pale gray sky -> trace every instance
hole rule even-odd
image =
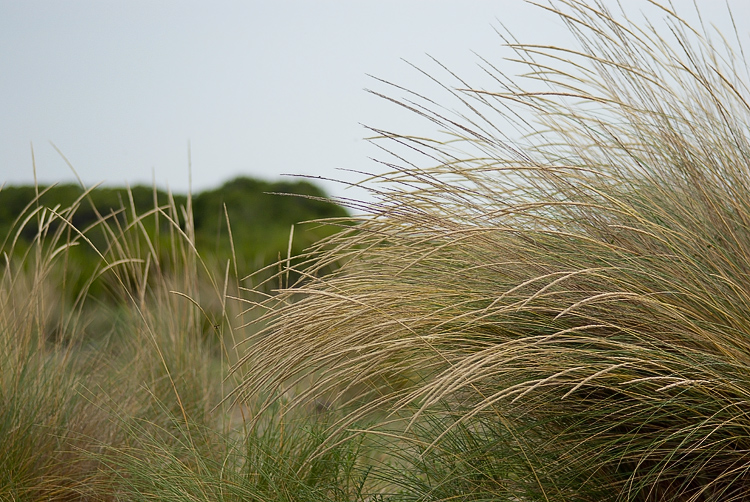
[[[152,173],[158,185],[183,193],[188,188],[187,143],[191,141],[193,190],[209,189],[239,174],[273,179],[286,172],[357,181],[362,177],[335,169],[381,170],[368,156],[378,156],[378,150],[362,139],[369,134],[360,123],[400,131],[430,133],[430,125],[363,91],[366,87],[386,92],[387,87],[366,75],[371,74],[430,95],[437,87],[401,59],[433,71],[436,67],[425,54],[433,56],[470,81],[484,78],[472,50],[497,63],[508,54],[494,30],[502,22],[522,41],[558,42],[566,37],[559,19],[519,0],[471,1],[381,0],[377,2],[306,0],[302,1],[84,0],[0,0],[0,183],[32,183],[31,142],[34,147],[38,177],[44,183],[74,180],[73,175],[50,143],[57,145],[87,184],[151,184]],[[722,1],[698,0],[699,4],[725,32],[732,29]],[[731,0],[744,43],[750,30],[750,2]],[[352,197],[364,196],[333,184],[323,184],[330,194]],[[693,2],[675,2],[689,11]]]

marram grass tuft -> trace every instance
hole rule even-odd
[[[434,140],[379,131],[394,159],[375,190],[378,198],[358,224],[320,243],[300,271],[303,278],[266,302],[268,326],[248,348],[243,364],[253,364],[236,396],[294,395],[299,407],[332,402],[349,412],[336,428],[377,438],[391,450],[392,474],[379,474],[407,500],[750,501],[750,112],[745,63],[718,34],[692,27],[667,5],[659,13],[665,22],[652,30],[607,9],[613,5],[566,0],[539,7],[557,13],[579,43],[574,48],[508,43],[515,60],[527,66],[525,77],[512,83],[487,61],[483,63],[496,88],[475,88],[449,72],[441,90],[462,112],[451,112],[448,103],[414,94],[388,99],[425,116],[446,132]],[[363,432],[352,425],[361,417],[374,417],[380,424]],[[514,143],[505,137],[511,127],[521,127],[528,134]],[[334,273],[318,274],[324,263],[343,263]]]

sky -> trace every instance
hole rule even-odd
[[[413,66],[439,73],[432,57],[468,80],[484,78],[475,52],[512,74],[519,68],[504,65],[503,58],[511,55],[495,31],[503,24],[523,42],[565,43],[571,40],[558,18],[520,0],[381,0],[377,2],[317,0],[242,1],[146,0],[0,0],[0,184],[33,184],[35,170],[40,183],[71,182],[77,174],[86,185],[153,184],[179,193],[214,188],[239,174],[277,180],[283,173],[337,179],[344,183],[320,182],[329,194],[350,198],[368,198],[364,191],[345,188],[365,177],[357,172],[377,173],[384,169],[371,158],[378,158],[381,151],[364,138],[373,135],[365,126],[431,135],[431,125],[366,91],[394,92],[374,76],[429,95],[437,86]],[[732,30],[722,2],[697,0],[697,4],[723,32]],[[730,0],[742,42],[748,43],[750,2]],[[677,0],[676,4],[690,10],[693,2]]]

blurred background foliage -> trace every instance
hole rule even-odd
[[[324,218],[347,217],[345,208],[323,199],[327,196],[318,186],[306,181],[287,181],[269,182],[241,176],[216,189],[202,192],[193,197],[193,209],[197,246],[203,251],[224,261],[230,258],[231,246],[224,206],[228,216],[239,270],[253,271],[287,256],[291,225],[295,225],[291,254],[298,255],[313,243],[335,232],[336,227],[312,223],[298,224]]]
[[[348,217],[347,210],[327,199],[322,189],[307,181],[267,181],[238,176],[215,189],[203,191],[192,195],[176,194],[146,186],[122,187],[96,187],[88,190],[73,184],[46,186],[4,186],[0,191],[0,252],[19,255],[27,252],[41,233],[68,232],[74,235],[80,231],[93,246],[80,245],[66,253],[69,259],[75,261],[73,270],[80,270],[80,277],[89,277],[98,260],[98,252],[107,257],[109,243],[120,241],[105,235],[105,228],[114,229],[133,244],[135,249],[149,244],[160,257],[159,263],[170,263],[162,258],[176,252],[172,233],[189,230],[195,234],[189,236],[199,254],[210,266],[225,268],[228,260],[236,260],[236,269],[241,276],[247,276],[288,256],[290,231],[294,224],[291,254],[297,256],[313,243],[337,231],[335,226],[309,222],[323,218]],[[97,224],[103,218],[111,221],[107,227]],[[64,220],[69,222],[68,228],[60,229]],[[63,218],[51,218],[52,213],[62,214]],[[193,219],[192,225],[186,225],[188,216]],[[91,293],[102,293],[95,286]],[[144,257],[149,250],[141,249]]]

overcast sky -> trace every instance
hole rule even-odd
[[[508,54],[494,30],[502,21],[522,42],[564,42],[566,34],[559,19],[519,0],[391,1],[305,1],[77,0],[0,0],[0,183],[32,183],[31,143],[34,149],[38,179],[44,183],[75,180],[73,174],[51,144],[57,145],[87,185],[103,182],[115,185],[153,183],[182,193],[188,189],[188,140],[191,144],[193,191],[214,187],[239,174],[275,179],[285,172],[356,181],[362,177],[336,168],[374,172],[380,169],[370,158],[379,151],[362,139],[370,134],[361,124],[407,132],[418,129],[428,134],[430,127],[363,89],[388,90],[368,73],[429,94],[436,86],[402,60],[434,71],[427,53],[469,80],[482,77],[472,50],[497,63]],[[732,29],[721,2],[697,0],[724,32]],[[733,0],[731,4],[744,43],[750,31],[748,2]],[[324,187],[334,195],[362,197],[330,182]],[[676,0],[689,10],[693,2]]]

